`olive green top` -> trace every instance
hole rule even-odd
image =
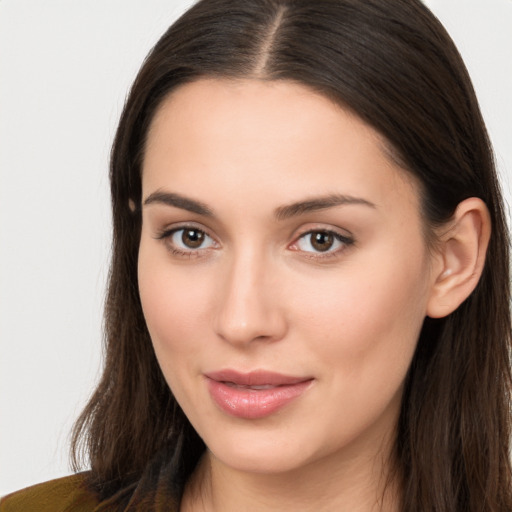
[[[99,502],[94,493],[85,489],[84,485],[84,474],[77,474],[70,476],[61,478],[32,486],[8,495],[0,500],[0,512],[87,512],[96,510]]]
[[[87,488],[85,484],[87,473],[81,473],[38,484],[15,492],[0,499],[0,512],[165,512],[176,512],[180,509],[175,494],[169,491],[173,487],[165,477],[168,475],[149,472],[135,484],[119,491],[114,495],[103,501],[97,496],[95,492]]]
[[[162,450],[149,462],[136,481],[125,486],[120,485],[113,493],[102,499],[87,483],[90,472],[84,472],[35,485],[8,495],[0,499],[0,512],[178,512],[184,486],[184,482],[179,462],[180,458],[180,445]]]

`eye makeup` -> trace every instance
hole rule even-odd
[[[190,258],[205,256],[212,250],[218,249],[221,245],[204,229],[200,228],[194,224],[184,224],[160,231],[155,238],[164,242],[167,249],[173,256]],[[355,243],[353,237],[342,234],[332,229],[318,227],[301,233],[286,249],[297,252],[308,258],[319,260],[340,256],[346,249]]]

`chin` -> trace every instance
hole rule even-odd
[[[207,436],[203,439],[214,458],[223,465],[240,472],[259,474],[280,474],[287,473],[306,466],[322,455],[318,453],[308,433],[292,432],[288,429],[283,428],[275,430],[263,425],[254,424],[253,428],[237,432],[227,428],[219,428],[217,432],[209,432],[211,436]],[[223,435],[218,435],[218,431],[223,431]]]
[[[299,449],[288,450],[276,449],[271,449],[263,450],[258,448],[250,450],[242,450],[235,446],[230,449],[222,449],[212,452],[214,457],[224,465],[238,472],[258,474],[282,474],[287,473],[307,465],[308,461],[298,457]]]

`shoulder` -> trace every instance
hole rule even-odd
[[[8,495],[0,499],[0,512],[88,512],[93,510],[99,503],[97,498],[94,493],[88,490],[85,485],[86,472],[73,475],[53,480],[26,488]]]

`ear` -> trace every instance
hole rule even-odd
[[[454,311],[471,293],[475,288],[482,273],[491,232],[490,216],[486,205],[481,199],[472,197],[463,201],[458,206],[453,216],[439,237],[438,258],[436,262],[433,276],[435,280],[432,287],[427,306],[427,315],[433,318],[445,317]]]

